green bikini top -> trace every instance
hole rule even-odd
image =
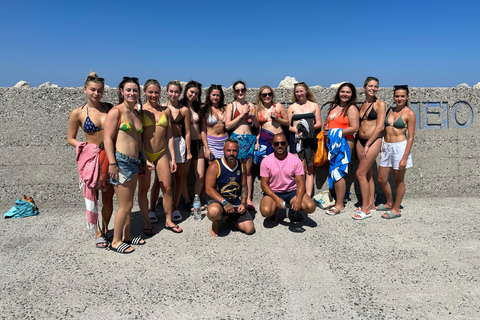
[[[405,122],[404,121],[402,117],[402,116],[405,109],[404,107],[400,116],[397,120],[394,121],[393,125],[391,125],[388,121],[388,117],[391,111],[393,111],[393,107],[390,107],[388,111],[387,110],[387,115],[385,119],[385,126],[392,126],[397,129],[402,129],[406,128]]]

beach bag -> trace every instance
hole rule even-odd
[[[328,161],[328,150],[326,144],[326,136],[324,136],[324,130],[322,130],[317,136],[317,144],[318,142],[317,150],[314,157],[314,165],[318,167],[323,165],[327,163]]]
[[[328,209],[334,206],[335,205],[335,201],[331,195],[330,194],[329,190],[325,190],[316,194],[313,198],[314,203],[319,207],[324,210]]]

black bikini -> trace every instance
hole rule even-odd
[[[375,96],[374,99],[369,106],[362,117],[360,119],[360,125],[363,120],[376,120],[377,120],[378,116],[377,113],[373,107],[373,105],[377,100],[377,98]],[[368,139],[358,138],[358,140],[362,146],[362,147],[366,147],[365,146],[368,141]],[[382,137],[377,137],[372,143],[372,144],[377,140],[381,138]],[[368,114],[368,116],[367,113],[370,109],[372,109]],[[366,119],[365,118],[365,116],[367,116]]]

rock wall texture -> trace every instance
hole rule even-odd
[[[32,195],[40,205],[52,207],[65,207],[82,204],[82,197],[79,191],[74,148],[67,144],[68,118],[71,110],[85,102],[85,97],[82,88],[0,88],[0,164],[1,187],[0,196],[0,208],[10,207],[18,197],[24,194]],[[406,193],[407,197],[477,196],[480,183],[480,174],[478,169],[480,164],[480,106],[480,90],[472,88],[411,88],[410,105],[417,115],[415,142],[412,152],[414,166],[406,172]],[[314,87],[312,89],[322,109],[324,119],[328,101],[334,97],[335,89]],[[328,166],[317,168],[316,190],[328,188],[326,181]],[[278,101],[288,105],[292,98],[292,89],[278,88],[274,90]],[[387,107],[393,105],[392,89],[382,87],[376,97],[386,101]],[[107,88],[102,101],[117,103],[117,89]],[[351,177],[349,187],[352,193],[359,193],[353,178],[356,165],[354,161],[351,165]],[[255,96],[258,89],[249,89],[247,96],[248,101],[255,101]],[[226,91],[226,101],[231,101],[233,97],[230,87]],[[363,101],[364,97],[361,87],[357,92],[359,101]],[[256,181],[255,195],[261,195],[259,183]],[[161,100],[166,103],[165,88]]]

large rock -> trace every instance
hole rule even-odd
[[[468,84],[464,83],[457,85],[456,88],[470,88],[470,86]]]
[[[294,88],[294,84],[298,82],[295,78],[296,77],[292,77],[286,76],[285,79],[280,82],[278,87],[289,89],[293,89]]]
[[[18,88],[30,88],[31,86],[25,81],[22,80],[20,81],[13,87]]]
[[[477,84],[473,86],[473,88],[478,89],[480,89],[480,82],[477,83]]]
[[[338,89],[342,84],[346,82],[347,81],[345,81],[335,84],[331,84],[330,88]]]
[[[41,88],[61,88],[58,85],[50,83],[51,82],[46,82],[42,84],[38,87]]]

